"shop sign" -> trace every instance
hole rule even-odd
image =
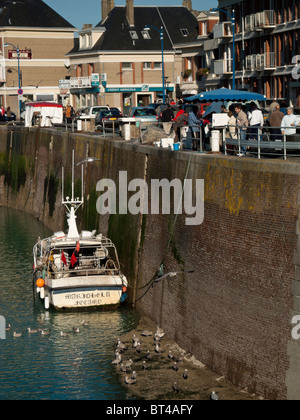
[[[19,50],[19,53],[20,59],[32,59],[32,51],[30,50]],[[18,55],[17,50],[8,50],[8,59],[18,59]]]
[[[91,75],[91,86],[94,87],[99,87],[100,83],[100,77],[99,73],[95,74],[95,73]]]

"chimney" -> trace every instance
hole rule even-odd
[[[102,0],[102,21],[104,21],[107,17],[110,12],[114,9],[115,5],[115,0]]]
[[[126,15],[128,22],[131,27],[134,27],[134,0],[126,0]]]
[[[192,11],[192,0],[183,0],[183,7],[185,7],[190,11]]]

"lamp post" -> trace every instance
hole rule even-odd
[[[236,24],[235,15],[235,11],[233,8],[232,15],[231,15],[226,11],[219,8],[214,8],[213,11],[220,11],[228,15],[231,20],[233,33],[233,54],[232,52],[233,60],[233,90],[237,89],[236,88],[235,67],[235,28]]]
[[[161,46],[162,62],[162,78],[163,96],[163,103],[165,103],[165,79],[164,60],[164,39],[163,28],[162,26],[160,30],[155,27],[151,25],[146,25],[144,29],[145,31],[149,31],[150,29],[151,28],[155,30],[159,33],[160,33]]]
[[[8,47],[9,45],[13,47],[16,51],[17,52],[18,66],[18,80],[19,92],[21,89],[21,84],[20,67],[20,55],[19,44],[16,48],[16,46],[8,42],[4,44],[4,47]],[[19,98],[19,120],[21,116],[21,114],[22,102]],[[19,93],[18,96],[20,96]]]

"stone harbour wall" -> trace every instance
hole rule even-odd
[[[139,310],[158,324],[182,347],[220,375],[224,375],[236,385],[269,399],[300,399],[300,342],[292,339],[292,316],[300,314],[300,244],[299,240],[300,166],[297,162],[276,160],[262,160],[190,153],[177,153],[145,146],[128,144],[122,141],[114,141],[87,134],[71,134],[48,129],[0,128],[0,205],[6,205],[31,213],[53,230],[66,229],[65,215],[61,204],[61,166],[65,167],[65,195],[71,189],[71,155],[74,148],[77,162],[90,155],[102,160],[84,166],[84,186],[85,204],[78,216],[79,225],[86,230],[99,229],[116,243],[123,270],[130,283],[129,297]],[[109,177],[119,186],[120,171],[127,171],[128,182],[137,178],[146,181],[149,187],[152,179],[204,179],[204,222],[197,226],[186,226],[186,215],[141,215],[121,214],[101,216],[96,212],[96,203],[100,194],[96,188],[98,180]],[[166,272],[176,270],[182,273],[157,282],[152,281],[162,262]],[[81,167],[76,167],[76,195],[81,196]],[[151,192],[146,196],[141,196],[151,206]]]

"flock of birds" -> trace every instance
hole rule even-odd
[[[137,373],[134,369],[134,364],[133,359],[123,360],[123,354],[129,347],[118,338],[115,348],[115,359],[112,361],[112,365],[119,367],[121,373],[125,374],[124,380],[125,384],[129,386],[137,383]],[[141,371],[146,371],[151,368],[151,361],[155,359],[155,355],[162,355],[165,351],[161,346],[161,341],[165,335],[164,331],[158,326],[155,334],[147,330],[143,331],[141,335],[148,338],[154,335],[154,346],[155,348],[154,353],[149,350],[137,360],[141,362]],[[167,357],[172,363],[171,368],[177,373],[180,369],[179,365],[184,359],[184,354],[179,354],[175,355],[171,350],[168,353]],[[138,354],[142,354],[141,341],[136,335],[133,335],[132,340],[132,347],[136,352]],[[39,333],[43,336],[49,335],[52,331],[43,329],[32,329],[28,326],[27,330],[28,334],[35,334]],[[68,332],[60,331],[60,336],[64,337],[73,334],[80,333],[80,327],[73,327],[72,331]],[[172,386],[173,393],[178,393],[181,391],[177,381],[175,381]],[[183,369],[182,376],[183,380],[188,381],[189,377],[189,373],[187,369]],[[213,391],[210,396],[210,400],[219,400],[218,395]],[[15,338],[19,338],[23,336],[23,333],[14,331],[12,336]],[[83,320],[80,326],[85,327],[89,325],[89,323]],[[11,326],[9,323],[5,331],[11,331]]]
[[[141,333],[142,336],[148,338],[154,335],[154,346],[155,350],[151,352],[149,349],[142,352],[142,348],[141,346],[142,340],[140,339],[134,334],[132,338],[132,343],[127,344],[118,339],[115,346],[114,360],[112,360],[112,365],[118,368],[122,374],[124,374],[124,383],[129,386],[137,383],[137,372],[134,368],[138,368],[142,371],[146,371],[151,368],[151,361],[155,360],[155,355],[160,355],[166,352],[161,346],[161,341],[166,333],[158,326],[155,335],[153,332],[146,330]],[[184,359],[184,354],[175,354],[170,350],[166,356],[172,363],[170,367],[176,372],[179,372],[180,368],[180,364]],[[123,356],[124,352],[129,349],[130,344],[137,354],[142,355],[134,362],[130,357],[127,361]],[[181,376],[184,381],[188,381],[189,377],[188,369],[181,370],[182,374]],[[173,382],[172,389],[174,393],[180,393],[180,388],[177,381]],[[218,395],[213,391],[210,396],[210,400],[219,400]],[[136,364],[140,362],[140,366]]]
[[[49,335],[51,332],[50,330],[42,329],[31,329],[31,327],[28,327],[27,330],[29,335],[32,334],[36,334],[40,333],[43,336]],[[80,332],[80,328],[78,327],[73,327],[72,331],[68,332],[60,331],[60,336],[67,336],[71,334],[81,333]],[[13,333],[13,337],[15,338],[19,338],[23,336],[23,333],[14,331]],[[89,325],[89,323],[83,320],[80,325],[84,327]],[[11,331],[11,324],[8,324],[7,328],[6,326],[6,331]]]

